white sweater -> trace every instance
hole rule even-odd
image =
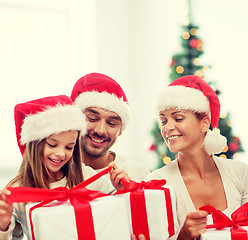
[[[223,183],[227,201],[228,209],[224,212],[230,217],[231,213],[243,204],[248,202],[248,165],[242,162],[235,160],[226,159],[215,157],[214,156],[214,160],[218,169]],[[181,228],[185,220],[187,212],[191,212],[196,210],[192,201],[185,185],[179,169],[177,160],[173,160],[170,164],[163,167],[154,171],[149,175],[147,176],[146,180],[157,179],[166,179],[168,185],[173,186],[176,194],[177,215],[180,228]]]

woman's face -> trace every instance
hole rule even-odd
[[[161,128],[161,133],[169,148],[173,152],[186,152],[191,151],[195,149],[200,149],[202,144],[204,140],[205,134],[209,127],[209,118],[205,117],[200,121],[193,112],[189,110],[180,110],[176,108],[171,108],[160,112],[159,117],[159,121]]]
[[[78,131],[66,131],[56,134],[54,134],[48,137],[45,142],[44,149],[43,158],[43,162],[45,166],[49,172],[51,176],[51,177],[56,176],[55,178],[61,177],[63,176],[59,176],[60,171],[63,166],[71,159],[78,136]],[[53,179],[51,180],[55,180],[57,179]]]

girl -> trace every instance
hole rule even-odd
[[[180,78],[171,83],[161,94],[158,99],[157,106],[162,135],[171,152],[177,152],[177,158],[168,165],[156,170],[148,176],[146,180],[155,179],[166,179],[168,185],[174,186],[177,202],[177,212],[179,224],[181,229],[177,239],[196,239],[206,230],[207,216],[207,212],[197,210],[204,205],[211,205],[217,209],[223,211],[229,216],[235,210],[243,204],[248,201],[248,169],[247,165],[241,162],[217,157],[213,154],[221,153],[226,145],[226,141],[225,137],[221,136],[218,130],[218,124],[220,113],[220,105],[218,97],[211,87],[204,81],[200,77],[189,75]],[[211,123],[213,130],[209,129]]]
[[[15,110],[15,119],[16,133],[18,145],[23,156],[23,159],[18,174],[7,186],[15,186],[43,188],[54,188],[64,186],[70,188],[75,186],[84,180],[95,174],[95,171],[89,167],[82,166],[82,160],[81,149],[78,137],[86,132],[86,124],[83,115],[79,109],[75,107],[69,97],[62,95],[56,96],[43,98],[16,105]],[[15,203],[13,206],[6,203],[6,194],[10,194],[7,190],[3,190],[0,194],[0,240],[9,239],[21,237],[24,233],[28,236],[26,216],[24,203]],[[106,193],[111,190],[111,183],[102,179],[98,179],[87,187],[92,190],[100,190]],[[126,174],[119,170],[111,170],[113,182],[117,188],[120,180]]]

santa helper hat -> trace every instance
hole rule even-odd
[[[34,141],[40,141],[50,136],[50,135],[59,133],[64,131],[73,130],[79,130],[81,135],[86,132],[86,123],[83,115],[81,111],[77,108],[69,97],[65,95],[59,95],[57,96],[52,96],[38,99],[22,103],[16,105],[14,111],[14,115],[16,130],[16,134],[18,145],[22,154],[24,153],[25,147],[27,143]]]
[[[227,144],[226,138],[220,134],[218,129],[218,125],[220,114],[220,103],[218,98],[214,90],[209,86],[207,82],[203,80],[199,77],[194,75],[187,75],[189,76],[184,76],[177,79],[170,84],[163,90],[158,98],[157,104],[157,108],[158,112],[162,111],[166,109],[174,107],[181,109],[190,110],[194,112],[203,113],[209,114],[211,118],[211,122],[213,130],[208,130],[203,143],[203,146],[206,152],[210,155],[221,153]]]
[[[77,81],[74,86],[72,91],[71,96],[72,101],[74,101],[76,106],[80,108],[83,112],[86,108],[91,107],[96,107],[104,109],[110,111],[114,112],[119,115],[122,121],[122,129],[124,130],[129,122],[130,116],[130,111],[128,101],[126,95],[121,87],[116,81],[109,77],[103,74],[97,73],[91,73],[84,76]]]

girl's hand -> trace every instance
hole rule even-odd
[[[131,240],[146,240],[145,236],[143,234],[139,234],[138,237],[138,239],[136,238],[134,234],[131,235]]]
[[[4,190],[0,190],[0,229],[1,231],[5,231],[8,230],[8,227],[11,221],[12,214],[13,212],[13,208],[12,204],[8,204],[6,201],[6,196],[9,195],[10,195],[10,191],[9,191],[5,189]]]
[[[177,239],[180,240],[191,240],[196,239],[200,237],[201,233],[204,233],[206,230],[207,221],[207,217],[208,213],[205,211],[194,211],[196,212],[191,212],[187,214],[186,219],[182,228],[179,234]]]
[[[107,166],[111,166],[113,168],[110,171],[110,179],[112,183],[112,184],[117,190],[119,189],[123,189],[124,187],[121,181],[122,178],[125,178],[130,179],[130,178],[126,172],[122,169],[119,169],[115,163],[113,162],[112,162]]]

